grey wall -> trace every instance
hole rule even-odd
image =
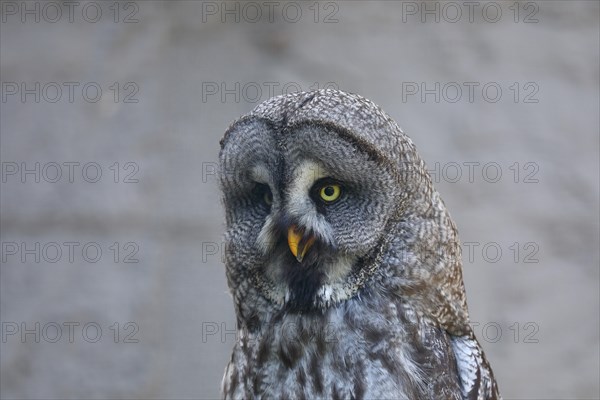
[[[463,2],[437,3],[440,15],[424,14],[422,2],[321,2],[315,23],[315,4],[276,2],[270,19],[269,5],[194,1],[119,3],[116,23],[113,2],[81,3],[73,9],[73,23],[63,2],[56,2],[63,14],[45,2],[3,2],[0,27],[2,99],[0,117],[3,178],[1,186],[1,322],[1,397],[6,398],[215,398],[233,340],[234,317],[220,256],[212,252],[221,242],[222,212],[213,171],[219,148],[218,141],[230,122],[273,94],[330,85],[361,94],[381,105],[411,136],[432,170],[437,170],[438,187],[458,225],[463,243],[464,275],[472,319],[506,398],[599,398],[599,190],[599,3],[594,1],[516,2],[519,13],[515,22],[515,2],[477,3],[472,18]],[[23,169],[35,169],[39,162],[39,173],[21,175]],[[433,91],[421,99],[421,84]],[[259,22],[253,22],[258,5],[263,15]],[[56,163],[63,175],[54,183]],[[77,242],[70,260],[68,242]],[[137,22],[123,23],[132,11]],[[71,181],[67,162],[75,162]],[[124,258],[137,249],[131,264]],[[93,182],[98,166],[103,175]],[[295,23],[297,5],[303,13]],[[225,7],[239,13],[223,15]],[[96,103],[96,86],[103,91]],[[211,329],[227,330],[207,336]],[[115,161],[120,173],[115,184]],[[97,326],[103,330],[95,343]]]

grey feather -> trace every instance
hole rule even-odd
[[[383,398],[416,399],[444,398],[493,399],[500,398],[491,369],[470,327],[462,276],[461,255],[457,230],[410,138],[377,105],[360,96],[330,89],[290,94],[269,99],[231,125],[221,142],[221,185],[226,215],[226,272],[237,316],[238,337],[222,383],[224,398]],[[297,226],[316,240],[301,262],[291,254],[286,237],[289,226]],[[340,189],[340,197],[331,203],[319,198],[319,186],[331,179]]]

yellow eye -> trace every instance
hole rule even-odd
[[[325,201],[326,202],[332,202],[336,200],[340,197],[341,191],[340,185],[336,184],[329,184],[322,187],[319,192],[321,199]]]

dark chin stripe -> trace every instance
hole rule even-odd
[[[331,262],[334,250],[320,242],[318,240],[309,250],[304,260],[299,264],[290,252],[287,264],[284,270],[284,277],[290,291],[290,299],[287,306],[290,311],[307,311],[315,308],[315,300],[318,289],[324,284],[325,278],[325,267],[324,263]]]
[[[322,302],[317,299],[317,293],[326,281],[325,271],[328,264],[335,261],[337,253],[335,249],[317,240],[302,262],[299,264],[288,249],[288,257],[285,263],[283,276],[290,291],[290,298],[285,306],[286,310],[292,312],[305,312],[324,308]],[[381,262],[378,258],[385,244],[383,237],[372,251],[363,258],[359,258],[352,268],[352,272],[346,279],[351,280],[358,290],[363,287],[365,280],[369,279],[373,272],[372,269]]]
[[[300,265],[294,260],[292,265],[285,269],[285,276],[291,295],[288,305],[289,311],[305,311],[314,308],[314,303],[317,291],[322,286],[324,279],[324,275],[321,269],[316,263],[311,264],[307,264],[305,259]]]

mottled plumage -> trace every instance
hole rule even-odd
[[[237,315],[238,337],[223,380],[224,398],[462,399],[494,399],[499,397],[492,371],[470,327],[461,270],[461,253],[456,228],[412,143],[393,120],[372,102],[357,95],[331,89],[278,96],[265,102],[230,126],[221,143],[221,184],[226,214],[226,272]]]

